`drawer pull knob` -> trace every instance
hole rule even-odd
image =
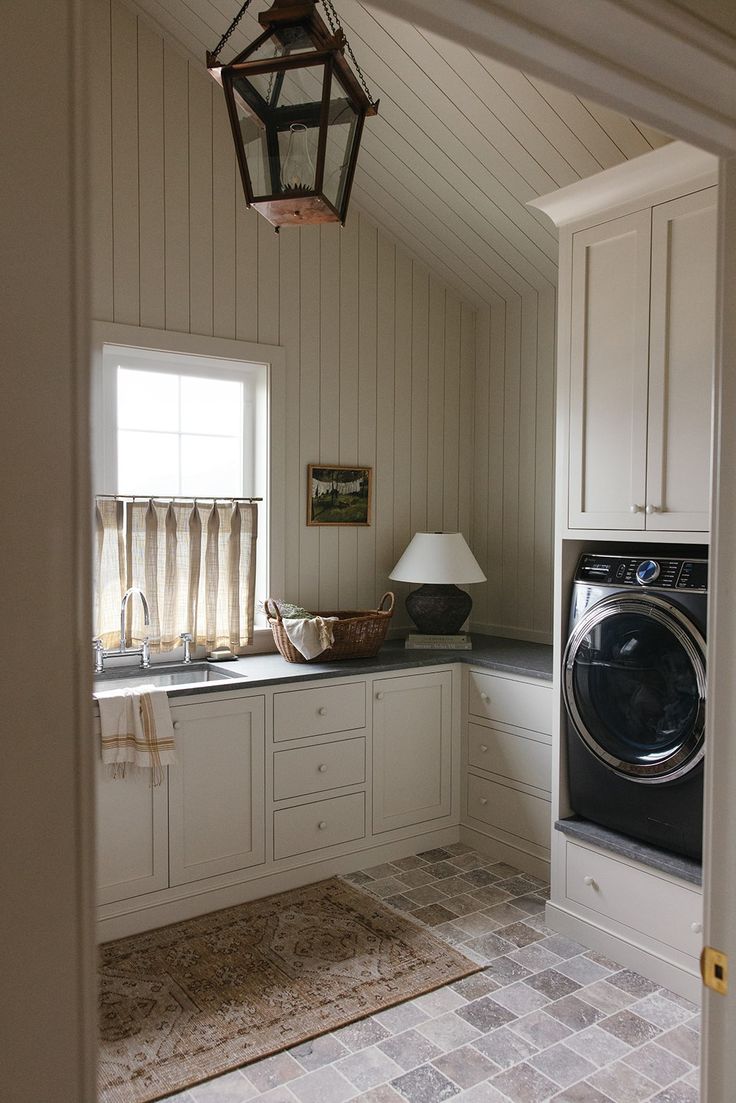
[[[488,799],[484,797],[480,797],[480,803],[481,805],[485,805],[488,803]]]
[[[325,830],[327,826],[327,825],[326,821],[320,821],[318,824],[318,829],[321,830]]]
[[[702,933],[703,927],[702,922],[693,922],[690,926],[691,931],[696,934]]]
[[[181,722],[177,720],[173,722],[173,728],[178,730],[181,726]]]
[[[488,749],[487,745],[481,744],[480,749],[482,753],[487,753]]]
[[[327,709],[323,706],[319,707],[317,711],[319,716],[325,716],[327,712]]]
[[[326,773],[328,768],[327,764],[323,763],[319,765],[318,769],[320,773]]]
[[[632,514],[636,514],[642,511],[642,506],[638,504],[633,504],[629,506],[629,510]]]
[[[485,702],[488,702],[490,698],[489,699],[489,695],[485,692],[481,692],[480,697],[481,695],[481,699]]]
[[[379,700],[383,700],[385,695],[384,696],[384,692],[380,691],[376,693],[376,699]]]
[[[589,875],[583,876],[583,883],[587,886],[592,888],[597,889],[597,884],[594,878]]]

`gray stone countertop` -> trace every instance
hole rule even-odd
[[[492,671],[536,678],[550,683],[552,679],[552,646],[474,633],[472,651],[406,649],[403,640],[388,640],[375,658],[330,662],[288,663],[279,653],[259,654],[224,663],[212,664],[230,674],[237,674],[243,681],[205,683],[168,689],[169,697],[189,696],[235,689],[249,689],[272,685],[350,676],[387,673],[425,667],[461,663]]]

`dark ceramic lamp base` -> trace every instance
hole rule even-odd
[[[453,584],[425,584],[409,594],[406,599],[406,609],[420,633],[428,634],[447,635],[457,634],[469,615],[472,607],[472,600],[469,594]]]

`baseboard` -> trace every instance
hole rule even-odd
[[[486,855],[508,863],[523,871],[548,881],[550,874],[550,863],[548,859],[541,858],[509,843],[465,825],[460,826],[460,841],[478,851]]]
[[[190,895],[154,904],[146,903],[146,896],[120,902],[120,914],[97,919],[97,941],[102,942],[135,934],[308,884],[435,848],[450,845],[459,841],[459,827],[453,826],[371,847],[285,871],[255,877],[253,869],[248,871],[249,880],[217,889],[205,889],[192,883]]]
[[[658,955],[654,952],[624,939],[583,919],[557,904],[548,901],[545,922],[551,928],[591,949],[603,954],[624,967],[631,969],[652,981],[699,1005],[701,999],[702,983],[695,960],[692,970]]]

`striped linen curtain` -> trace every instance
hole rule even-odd
[[[106,647],[119,643],[119,610],[122,594],[129,585],[142,589],[150,607],[150,626],[144,626],[140,601],[131,601],[130,640],[139,640],[149,634],[152,652],[169,652],[180,645],[180,632],[191,631],[196,644],[211,650],[225,645],[237,653],[253,641],[257,504],[232,500],[142,499],[120,502],[98,499],[98,616],[97,631]],[[115,513],[115,537],[112,532],[112,506],[123,507]],[[121,545],[124,549],[124,571],[118,568]],[[117,625],[111,624],[111,609],[115,607]]]

